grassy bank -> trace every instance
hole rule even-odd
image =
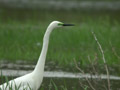
[[[27,12],[23,10],[15,11],[17,10],[8,11],[10,10],[1,10],[0,27],[0,60],[8,60],[13,62],[17,60],[26,60],[29,62],[37,62],[40,52],[42,48],[42,43],[43,36],[47,27],[51,21],[56,20],[72,23],[76,24],[76,26],[67,28],[59,28],[53,31],[50,38],[49,50],[48,51],[46,63],[52,61],[61,66],[69,66],[74,67],[73,59],[75,58],[79,63],[82,67],[82,65],[87,65],[89,64],[88,59],[88,55],[90,56],[92,61],[97,55],[97,60],[101,63],[102,63],[101,56],[101,54],[97,45],[92,35],[91,30],[93,30],[102,46],[105,53],[105,57],[109,65],[120,64],[120,41],[119,37],[120,33],[120,29],[119,14],[115,15],[115,13],[103,13],[101,14],[97,12],[99,14],[95,15],[95,13],[89,12],[87,13],[83,12],[63,11],[65,12],[57,11],[51,11],[46,12],[38,11],[32,11],[32,12],[28,10]]]

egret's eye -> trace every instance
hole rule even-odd
[[[58,23],[58,26],[63,26],[64,23]]]

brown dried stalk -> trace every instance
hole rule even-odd
[[[119,60],[120,58],[120,57],[115,50],[115,49],[112,44],[110,40],[110,44],[112,48],[113,53]]]
[[[106,63],[106,58],[105,60],[104,52],[101,45],[98,40],[94,32],[92,31],[91,31],[94,37],[94,38],[98,45],[102,55],[102,59],[104,63],[105,69],[107,74],[108,80],[107,78],[108,86],[108,90],[110,90],[110,77],[108,67]]]
[[[85,75],[85,72],[78,66],[76,61],[74,57],[74,62],[76,66],[76,67],[81,73]],[[96,90],[91,83],[88,78],[89,77],[85,77],[85,78],[89,85],[92,89],[92,90]]]

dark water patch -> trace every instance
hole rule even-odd
[[[52,71],[48,71],[44,73],[44,77],[43,82],[40,89],[41,90],[41,89],[48,90],[51,88],[51,90],[54,90],[55,88],[54,83],[57,86],[58,90],[63,90],[63,88],[67,88],[69,90],[77,90],[81,89],[85,90],[83,88],[84,85],[84,88],[88,87],[88,90],[92,90],[89,85],[85,78],[86,77],[88,77],[93,86],[98,90],[105,90],[105,86],[107,89],[107,76],[105,75],[103,75],[100,77],[101,74],[97,76],[96,75],[86,74],[84,75],[80,73],[63,72],[62,71],[58,72],[60,70],[58,70],[51,72]],[[5,82],[6,81],[5,77],[8,77],[8,80],[14,79],[16,77],[24,75],[28,73],[32,72],[33,68],[34,70],[35,65],[32,64],[34,63],[29,63],[29,65],[25,64],[28,62],[23,62],[19,61],[15,63],[17,64],[11,63],[9,63],[6,61],[0,63],[1,64],[0,66],[3,70],[2,69],[2,73],[4,77],[5,78],[1,78],[0,76],[0,84]],[[119,90],[120,88],[120,77],[112,76],[110,76],[111,86],[112,90]],[[109,69],[114,72],[112,75],[117,75],[114,73],[120,73],[112,69],[112,67]],[[90,69],[90,67],[87,67],[86,72],[87,73]],[[55,64],[51,62],[50,64],[49,62],[50,65]],[[48,66],[47,66],[47,67],[51,68]],[[52,68],[51,70],[53,70]],[[82,82],[82,86],[81,84]],[[14,69],[16,70],[13,70]]]
[[[25,60],[19,60],[15,62],[11,62],[4,60],[5,61],[1,60],[0,63],[0,69],[11,70],[21,70],[26,71],[26,70],[30,71],[34,70],[36,63],[24,61]],[[45,69],[45,71],[55,71],[62,72],[60,71],[70,72],[74,72],[78,73],[81,72],[77,69],[76,69],[75,65],[64,67],[66,66],[61,66],[52,61],[48,62],[46,62]],[[111,75],[120,76],[120,65],[115,65],[115,64],[111,66],[109,66],[108,65],[109,71]],[[97,64],[96,71],[97,69],[97,73],[102,74],[100,73],[106,74],[106,72],[104,68],[104,65],[100,64]],[[91,73],[92,72],[92,68],[94,68],[90,65],[84,66],[79,65],[81,66],[79,67],[87,73]],[[95,74],[94,72],[91,74]]]
[[[1,60],[0,63],[0,68],[3,69],[8,69],[21,70],[33,70],[35,67],[36,63],[32,62],[28,62],[25,60],[26,61],[22,60],[18,60],[15,62],[10,62],[6,60]],[[67,68],[66,66],[66,68],[58,66],[55,62],[51,61],[50,61],[48,62],[47,62],[45,66],[45,70],[49,71],[53,71],[57,70],[58,71],[62,71],[64,69],[66,71],[70,71],[68,66]]]
[[[103,74],[97,75],[96,73],[96,75],[85,73],[87,74],[80,73],[76,73],[66,72],[60,71],[62,72],[54,71],[45,71],[44,73],[44,77],[51,78],[75,78],[79,79],[82,78],[97,79],[104,79],[102,80],[107,79],[108,79],[108,76]],[[2,69],[1,72],[1,77],[2,75],[5,76],[10,76],[17,77],[15,76],[19,77],[17,76],[23,76],[24,75],[32,72],[32,70],[12,70]],[[120,77],[116,76],[110,75],[109,79],[110,77],[110,80],[120,80]]]

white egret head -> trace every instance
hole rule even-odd
[[[66,24],[58,21],[54,21],[49,25],[55,28],[57,27],[70,26],[75,26],[72,24]]]

